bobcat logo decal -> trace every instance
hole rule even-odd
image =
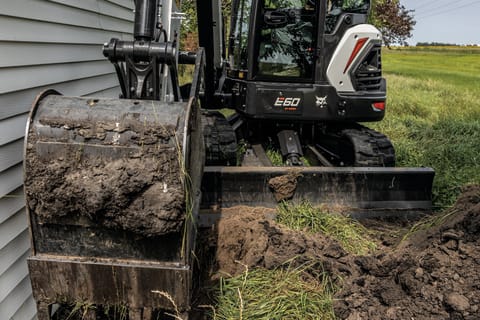
[[[327,96],[323,97],[320,97],[316,96],[316,106],[320,108],[324,108],[327,107],[328,103],[327,105]]]

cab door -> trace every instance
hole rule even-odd
[[[316,40],[317,10],[315,0],[259,0],[259,7],[261,20],[257,25],[255,47],[254,76],[254,80],[289,81],[293,79],[300,82],[313,79]]]

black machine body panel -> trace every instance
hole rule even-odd
[[[291,84],[270,82],[242,81],[237,84],[243,94],[235,95],[233,102],[237,110],[249,117],[259,119],[313,121],[378,121],[383,119],[385,112],[375,107],[374,102],[385,102],[385,92],[351,93],[340,93],[330,85],[311,84],[299,83]],[[386,87],[386,82],[382,80],[382,90]]]

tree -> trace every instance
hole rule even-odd
[[[414,26],[416,23],[413,16],[413,10],[408,10],[401,4],[399,0],[372,0],[372,13],[369,21],[378,28],[382,33],[384,42],[388,47],[394,44],[407,45],[407,39],[411,37]]]
[[[181,10],[185,15],[184,20],[182,26],[181,41],[183,50],[191,51],[195,51],[198,46],[198,24],[196,7],[197,1],[195,0],[182,0],[180,6]],[[231,9],[231,0],[222,0],[221,2],[223,15],[224,15],[225,30],[227,30],[230,23]],[[206,1],[207,6],[210,2]]]

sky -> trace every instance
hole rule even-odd
[[[404,5],[407,9],[415,10],[414,15],[417,22],[414,28],[413,37],[407,41],[410,45],[414,45],[418,42],[437,42],[457,44],[480,44],[480,0],[400,0],[400,3]]]

